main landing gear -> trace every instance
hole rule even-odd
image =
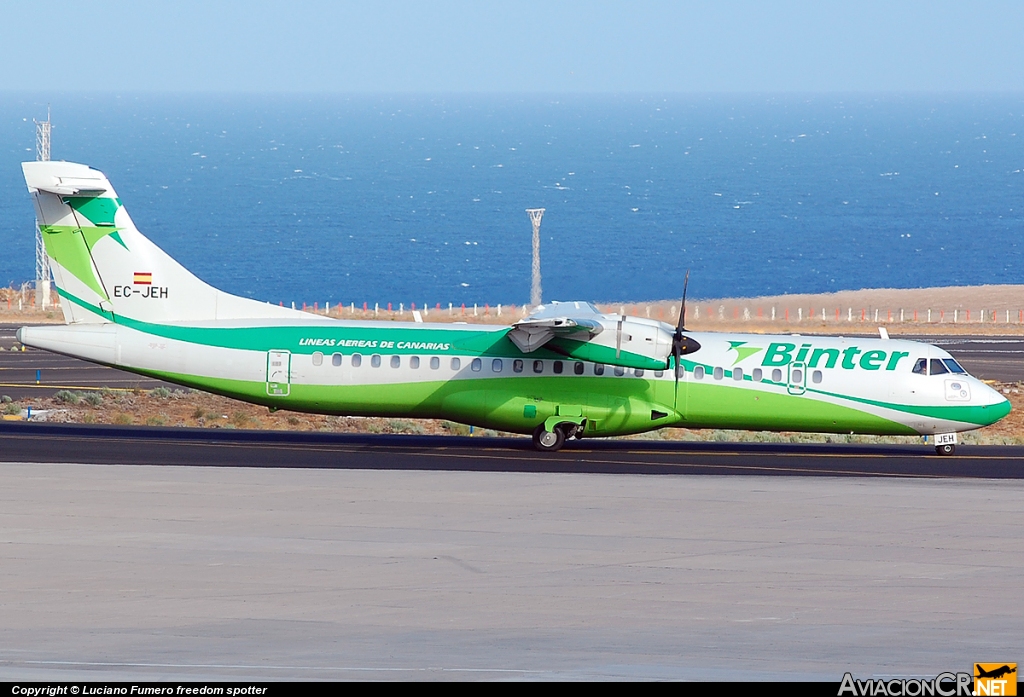
[[[581,438],[586,424],[585,419],[582,424],[567,422],[556,425],[552,431],[547,431],[544,424],[538,425],[533,434],[533,444],[536,449],[543,452],[555,452],[562,448],[568,438]]]

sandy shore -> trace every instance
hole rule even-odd
[[[868,289],[822,294],[801,294],[744,298],[697,299],[687,302],[687,327],[697,331],[747,331],[759,333],[875,333],[878,326],[885,326],[890,334],[951,333],[1015,333],[1024,329],[1024,285],[985,285],[918,289]],[[433,322],[456,321],[509,324],[524,315],[524,306],[479,304],[475,306],[425,310],[423,320]],[[679,301],[669,299],[643,302],[597,303],[602,310],[658,319],[674,323],[678,317]],[[63,321],[59,307],[40,312],[27,304],[21,312],[0,293],[0,323],[42,323]],[[412,321],[413,315],[409,309],[376,312],[351,305],[330,308],[330,315],[346,319],[376,319]],[[316,307],[317,314],[324,314],[322,307]]]

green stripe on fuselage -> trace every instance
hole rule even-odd
[[[529,432],[562,405],[584,407],[584,414],[596,422],[598,436],[641,432],[671,425],[698,428],[728,428],[895,435],[912,435],[917,432],[903,424],[848,405],[786,393],[786,385],[762,381],[763,390],[691,379],[680,381],[677,404],[673,404],[674,380],[615,376],[610,368],[606,377],[568,375],[564,376],[474,377],[450,380],[354,385],[291,384],[288,397],[267,396],[265,383],[125,367],[137,373],[276,408],[327,414],[447,418],[513,432]],[[295,346],[304,335],[377,336],[377,341],[394,341],[396,347],[346,348],[341,352],[423,355],[449,354],[511,359],[521,358],[528,362],[534,359],[558,360],[565,356],[542,350],[524,356],[506,336],[508,330],[484,331],[404,327],[373,328],[320,325],[269,327],[193,327],[153,324],[113,315],[113,321],[141,332],[188,343],[250,351],[288,350],[294,353],[332,352],[337,346]],[[841,394],[807,390],[823,397],[972,425],[986,425],[999,419],[1008,411],[1000,405],[988,407],[920,407],[869,400]],[[397,346],[400,342],[450,344],[449,349],[435,351]],[[110,319],[109,314],[62,291],[64,297]],[[684,359],[688,371],[701,364],[710,374],[714,367]],[[525,404],[535,405],[534,418],[523,417]],[[669,414],[653,420],[652,411]],[[359,370],[391,370],[366,366]]]

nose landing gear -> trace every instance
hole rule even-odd
[[[942,456],[952,456],[955,452],[957,441],[957,434],[955,433],[947,433],[935,434],[934,438],[936,454]]]

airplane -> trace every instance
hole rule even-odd
[[[558,451],[569,438],[620,436],[673,427],[857,434],[933,436],[937,454],[953,455],[959,433],[992,424],[1007,415],[1011,405],[1002,395],[966,372],[950,354],[930,344],[887,339],[691,332],[685,329],[685,291],[677,326],[646,318],[602,313],[588,302],[549,302],[510,326],[412,322],[338,320],[228,294],[200,280],[140,233],[104,173],[81,164],[49,161],[22,163],[66,324],[24,327],[17,332],[20,343],[270,408],[324,414],[440,419],[531,436],[538,451]]]

